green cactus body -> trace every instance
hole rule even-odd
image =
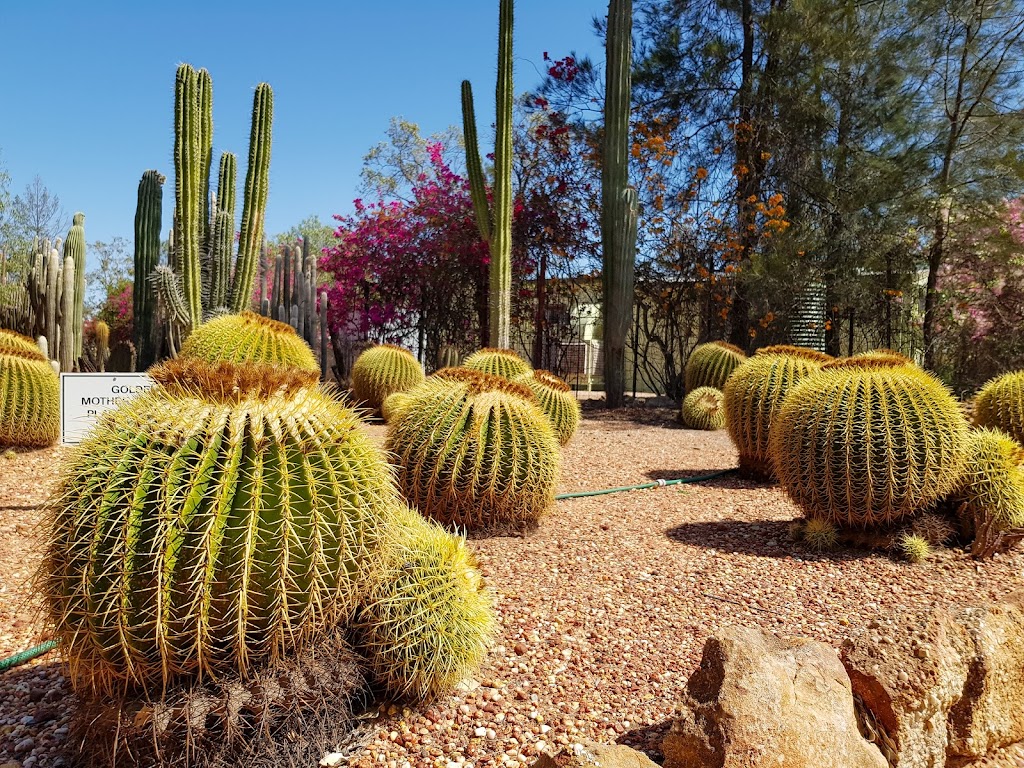
[[[833,358],[813,350],[787,346],[765,347],[740,365],[730,376],[723,389],[726,425],[730,438],[738,450],[741,473],[763,479],[773,477],[773,472],[769,455],[769,441],[770,427],[787,393],[798,382]]]
[[[356,643],[368,661],[372,675],[394,696],[428,701],[452,692],[457,684],[475,671],[486,653],[487,645],[496,628],[492,595],[483,587],[480,573],[465,541],[406,507],[396,515],[380,565],[367,573],[366,595],[354,624]]]
[[[256,88],[253,107],[247,172],[245,183],[237,260],[234,273],[230,302],[232,312],[240,312],[249,308],[258,269],[259,253],[264,238],[264,222],[268,193],[273,105],[273,93],[268,83],[260,83]]]
[[[875,528],[907,521],[952,491],[960,481],[966,466],[969,428],[956,400],[938,380],[916,367],[900,364],[835,361],[790,389],[771,426],[771,455],[779,481],[792,500],[810,516],[853,528]]]
[[[423,368],[409,350],[389,344],[382,344],[370,348],[362,352],[354,363],[351,373],[353,397],[367,408],[380,413],[383,402],[390,394],[407,391],[423,382],[425,378]]]
[[[61,291],[59,333],[59,360],[61,371],[68,372],[73,370],[76,358],[74,357],[75,343],[74,332],[76,271],[74,257],[69,255],[64,258],[64,265],[61,274],[62,287]]]
[[[445,344],[439,348],[437,356],[437,368],[440,369],[448,367],[456,367],[460,365],[461,361],[461,354],[458,348],[451,344]]]
[[[202,321],[201,268],[200,260],[203,202],[205,191],[202,187],[201,138],[202,122],[198,74],[189,64],[181,64],[177,70],[175,93],[175,133],[174,156],[175,178],[175,272],[180,276],[185,304],[188,308],[189,326],[195,329]]]
[[[150,282],[152,274],[159,264],[162,220],[162,186],[166,177],[154,170],[146,170],[139,182],[135,223],[134,277],[133,297],[134,341],[142,367],[147,368],[152,363],[156,353],[154,349],[153,325],[156,312],[156,298]]]
[[[998,430],[983,428],[971,433],[968,442],[968,466],[961,483],[954,493],[956,499],[966,505],[963,511],[969,516],[968,523],[975,527],[989,520],[996,532],[1024,528],[1024,468],[1020,465],[1024,458],[1024,448],[1012,438]]]
[[[97,363],[101,372],[105,370],[105,365],[110,355],[110,349],[109,345],[110,337],[110,330],[108,324],[103,321],[96,321],[93,332],[96,343],[97,351]]]
[[[185,341],[179,357],[203,360],[210,363],[224,361],[237,364],[248,363],[262,363],[297,368],[302,370],[319,372],[320,368],[311,349],[295,332],[291,326],[247,311],[240,313],[215,317],[194,330]]]
[[[514,380],[528,387],[534,394],[539,405],[551,423],[561,445],[567,444],[578,428],[581,418],[581,408],[569,385],[556,375],[543,369],[539,369],[517,376]]]
[[[383,401],[380,409],[381,413],[381,417],[384,421],[389,423],[395,419],[400,418],[406,407],[413,403],[413,399],[407,392],[401,391],[387,396]]]
[[[197,148],[198,152],[199,186],[202,196],[199,241],[205,248],[209,238],[208,230],[212,221],[211,213],[210,182],[212,164],[213,124],[212,113],[213,115],[212,79],[209,72],[204,68],[197,71],[196,80],[199,123]]]
[[[725,413],[722,392],[713,387],[703,386],[692,390],[684,398],[681,409],[680,417],[683,424],[690,429],[709,430],[717,430],[725,428]]]
[[[75,691],[109,696],[137,685],[159,693],[176,679],[216,679],[222,674],[254,675],[262,665],[313,644],[351,617],[358,604],[361,573],[375,562],[388,521],[398,502],[384,455],[361,429],[359,418],[316,385],[317,374],[258,365],[236,366],[178,359],[149,370],[157,386],[105,413],[85,441],[66,458],[58,489],[49,504],[50,535],[39,579]]]
[[[559,443],[548,420],[536,404],[531,390],[510,381],[470,370],[457,368],[440,371],[408,393],[414,402],[387,428],[386,449],[397,458],[399,484],[406,498],[425,515],[443,523],[475,530],[499,531],[522,530],[532,527],[553,506],[560,461]]]
[[[209,295],[210,308],[227,307],[231,275],[231,259],[234,246],[235,222],[235,190],[237,170],[237,162],[234,154],[224,152],[221,156],[218,178],[216,211],[214,218],[214,230],[212,244]]]
[[[463,367],[491,375],[511,380],[528,373],[532,370],[530,365],[513,351],[509,349],[499,348],[484,348],[468,356],[463,362]]]
[[[46,357],[31,340],[10,332],[0,331],[0,445],[31,448],[46,447],[56,442],[60,435],[59,380]]]
[[[64,249],[65,259],[69,256],[73,259],[75,277],[72,296],[72,303],[71,334],[67,341],[73,345],[72,352],[73,361],[82,357],[82,342],[84,313],[86,245],[84,229],[84,214],[78,212],[73,215],[73,223],[64,242]]]
[[[998,429],[1015,439],[1020,443],[1024,443],[1024,370],[1005,374],[994,379],[985,384],[978,393],[974,401],[974,421],[977,426]]]
[[[746,358],[745,353],[736,346],[721,341],[716,341],[700,345],[694,349],[686,363],[684,374],[686,392],[691,392],[700,387],[709,387],[722,390],[729,376]]]
[[[478,144],[472,88],[469,80],[463,80],[461,86],[461,98],[464,136],[467,165],[467,173],[470,184],[471,199],[479,232],[483,241],[489,244],[491,239],[491,227],[490,214]]]

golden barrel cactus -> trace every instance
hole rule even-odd
[[[317,385],[318,373],[256,364],[241,366],[182,358],[149,369],[157,386],[103,414],[90,435],[65,459],[58,488],[49,503],[50,535],[39,580],[75,689],[94,695],[112,695],[135,687],[160,692],[177,680],[218,679],[223,675],[248,676],[263,665],[316,643],[353,615],[359,601],[361,574],[370,567],[398,498],[384,454],[363,431],[358,416]]]
[[[726,428],[739,453],[740,470],[743,474],[758,478],[770,478],[774,475],[769,454],[769,436],[772,423],[790,389],[805,377],[817,371],[833,358],[814,350],[784,345],[764,347],[743,363],[731,374],[723,390]]]
[[[847,360],[832,362],[791,389],[772,423],[770,447],[778,480],[791,498],[808,516],[855,528],[884,527],[910,519],[952,491],[958,484],[966,466],[969,427],[956,401],[940,381],[917,367],[895,360]]]
[[[399,485],[406,499],[423,514],[442,523],[472,530],[499,531],[519,531],[530,528],[552,507],[560,465],[560,448],[552,426],[537,404],[531,391],[523,385],[468,369],[448,368],[438,372],[407,394],[413,399],[389,425],[385,446],[396,462]]]
[[[382,405],[388,396],[400,392],[404,392],[423,382],[425,376],[423,367],[411,352],[401,347],[389,344],[380,344],[367,349],[360,354],[353,365],[351,375],[353,397],[368,409],[380,414]]]
[[[570,386],[558,376],[546,370],[537,369],[517,377],[515,380],[529,388],[534,394],[538,403],[551,422],[561,445],[568,443],[578,428],[581,417],[581,410],[579,402],[573,394]]]
[[[531,371],[531,365],[523,359],[512,350],[496,348],[484,348],[468,356],[462,363],[463,367],[476,371],[512,380]]]
[[[683,424],[690,429],[707,430],[711,431],[725,428],[725,416],[722,392],[713,387],[702,386],[691,391],[684,397],[681,408],[680,417]]]
[[[209,363],[227,362],[237,364],[259,363],[283,366],[319,373],[320,367],[310,347],[291,326],[249,311],[244,311],[238,314],[221,315],[202,324],[191,332],[182,346],[180,357],[205,361]]]
[[[700,387],[710,387],[721,391],[728,378],[735,369],[747,359],[746,354],[738,347],[723,341],[713,341],[696,347],[689,356],[684,371],[685,391],[689,393]]]
[[[1001,430],[1020,443],[1024,443],[1024,371],[1017,371],[1002,375],[986,383],[977,394],[974,401],[974,420],[977,426]]]
[[[60,438],[60,386],[58,377],[46,357],[30,339],[14,334],[3,333],[0,337],[0,446],[39,448],[54,444]]]
[[[960,511],[967,528],[974,532],[975,539],[973,550],[976,556],[987,556],[1001,548],[1003,535],[1024,528],[1024,454],[1024,448],[1017,441],[998,430],[982,428],[971,433],[968,443],[968,464],[962,480],[952,496],[961,504]]]

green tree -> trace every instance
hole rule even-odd
[[[93,268],[87,271],[86,278],[87,289],[86,302],[86,313],[92,317],[110,297],[120,293],[126,283],[131,282],[134,277],[134,268],[133,245],[125,237],[115,236],[108,242],[95,240],[87,250]]]
[[[427,147],[428,143],[440,143],[445,149],[445,160],[449,167],[458,174],[464,167],[463,139],[461,131],[453,126],[427,137],[422,136],[419,125],[396,115],[390,119],[386,135],[387,139],[375,145],[364,155],[360,188],[362,192],[380,198],[398,199],[407,202],[411,202],[411,190],[421,175],[429,175],[431,170]]]
[[[287,230],[273,237],[270,242],[277,246],[297,243],[300,239],[309,241],[312,253],[319,254],[326,248],[334,244],[334,228],[322,222],[318,215],[312,214]]]

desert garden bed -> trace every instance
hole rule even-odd
[[[779,488],[728,476],[700,483],[563,501],[529,536],[476,539],[472,543],[489,584],[498,597],[499,633],[478,676],[463,683],[453,697],[413,710],[392,707],[366,712],[355,736],[340,727],[334,744],[324,745],[340,764],[386,767],[529,764],[538,753],[582,738],[631,744],[658,759],[661,740],[707,637],[730,624],[756,625],[782,635],[812,637],[837,647],[852,630],[870,622],[885,622],[903,610],[998,598],[1024,586],[1024,554],[1019,550],[980,563],[957,549],[939,550],[926,563],[912,565],[873,552],[842,550],[821,555],[789,540],[789,525],[798,514]],[[736,454],[725,433],[683,430],[668,409],[647,408],[612,412],[590,411],[565,453],[560,492],[573,492],[699,474],[736,465]],[[0,462],[0,653],[4,658],[44,639],[37,625],[29,580],[40,550],[36,523],[63,448],[19,453]],[[59,766],[71,705],[54,653],[0,674],[0,768]],[[375,438],[383,440],[383,427],[369,427]]]

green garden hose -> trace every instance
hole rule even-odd
[[[730,474],[738,470],[735,467],[703,475],[669,480],[660,479],[656,481],[636,485],[589,491],[561,494],[555,497],[558,500],[596,496],[629,491],[671,486],[672,485],[697,483]],[[0,673],[44,654],[55,648],[58,644],[53,640],[48,640],[38,645],[4,659],[0,659]]]
[[[605,489],[562,494],[555,496],[556,500],[560,500],[603,495],[634,490],[641,490],[659,487],[665,487],[680,484],[690,484],[705,481],[736,472],[738,468],[729,468],[704,475],[668,480],[660,479],[649,483]]]
[[[48,640],[40,644],[4,659],[0,659],[0,673],[12,668],[44,654],[55,648],[58,643],[54,640]]]

